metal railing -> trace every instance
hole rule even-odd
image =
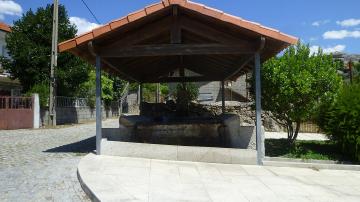
[[[17,97],[3,96],[5,97],[0,97],[0,109],[32,109],[33,105],[33,101],[32,97]]]

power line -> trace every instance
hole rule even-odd
[[[97,17],[95,15],[89,7],[84,0],[81,0],[91,14],[97,22],[99,24],[101,24]]]

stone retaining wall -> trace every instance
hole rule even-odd
[[[56,110],[56,121],[58,125],[67,124],[72,124],[85,123],[89,121],[95,121],[96,119],[96,110],[95,108],[85,107],[57,107]],[[119,117],[119,110],[115,108],[113,109],[108,109],[106,110],[103,106],[102,109],[102,114],[103,118],[108,118]],[[48,109],[41,109],[40,119],[40,123],[42,126],[47,125],[48,125]]]

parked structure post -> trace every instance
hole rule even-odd
[[[225,82],[223,81],[221,81],[221,90],[222,104],[222,114],[226,113],[225,112]]]
[[[102,114],[101,95],[101,91],[102,93],[101,86],[101,58],[98,56],[96,56],[96,154],[99,155],[101,154],[101,149],[102,129]]]
[[[262,161],[264,157],[264,141],[262,135],[262,130],[261,109],[261,68],[260,53],[258,52],[259,53],[255,53],[255,86],[256,96],[255,100],[256,106],[256,139],[257,157],[257,161],[258,165],[263,165]]]

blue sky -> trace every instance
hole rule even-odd
[[[243,18],[249,20],[254,21],[300,38],[303,42],[310,43],[314,51],[317,47],[322,47],[326,52],[341,51],[360,54],[360,0],[345,0],[341,1],[333,0],[226,0],[195,0],[196,2],[204,4]],[[152,3],[158,2],[160,0],[85,0],[102,24],[106,23],[114,19],[118,18]],[[0,20],[12,25],[13,20],[19,19],[22,13],[30,9],[35,10],[37,7],[44,6],[48,3],[52,3],[52,0],[0,0]],[[83,31],[97,26],[94,19],[80,0],[60,0],[60,3],[65,5],[73,22],[78,26],[79,30]]]

